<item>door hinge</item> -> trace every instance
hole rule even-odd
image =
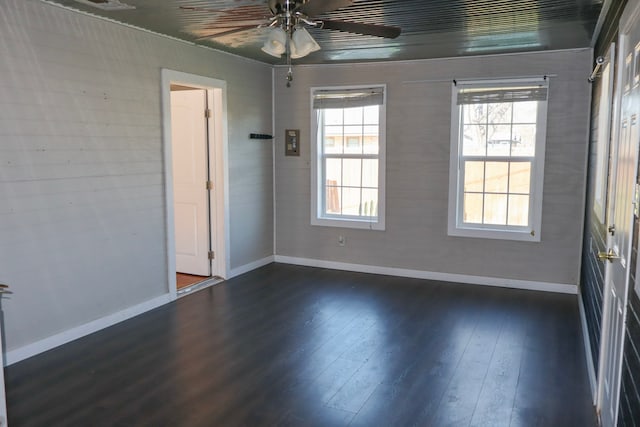
[[[215,252],[213,251],[209,251],[208,254],[208,259],[210,260],[214,260],[215,258]]]
[[[206,184],[206,189],[209,190],[213,190],[214,184],[213,186],[213,181],[207,181]]]
[[[211,109],[205,109],[205,118],[210,118],[212,117],[212,113]]]

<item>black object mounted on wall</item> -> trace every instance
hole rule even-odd
[[[262,134],[254,133],[250,133],[249,138],[252,139],[273,139],[273,136],[268,134]]]

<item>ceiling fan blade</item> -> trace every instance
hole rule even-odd
[[[392,39],[398,37],[401,33],[401,28],[397,27],[374,24],[368,24],[344,21],[332,20],[322,20],[322,27],[320,28],[367,35],[370,35]]]
[[[299,11],[307,16],[311,17],[336,10],[342,8],[350,6],[353,4],[353,0],[309,0],[308,2],[303,4],[300,8]]]
[[[198,7],[188,6],[179,6],[179,9],[200,12],[221,13],[228,13],[228,11],[220,9],[214,9]]]
[[[198,41],[206,39],[211,39],[220,37],[244,31],[251,29],[256,29],[260,27],[256,25],[244,25],[246,26],[235,27],[230,30],[220,32],[212,33],[208,35],[198,37],[193,40]]]

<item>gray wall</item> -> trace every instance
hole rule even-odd
[[[584,49],[554,52],[421,61],[399,63],[294,67],[294,82],[290,89],[284,85],[286,69],[277,68],[275,79],[276,191],[276,255],[425,271],[570,284],[578,284],[585,187],[585,177],[590,88],[587,81],[591,66],[591,50]],[[453,237],[447,236],[448,191],[451,111],[451,79],[531,76],[554,74],[550,81],[541,242],[537,243]],[[386,231],[376,231],[330,228],[310,225],[310,183],[309,130],[310,124],[309,89],[313,86],[363,84],[386,83],[388,92],[387,115],[387,132]],[[284,129],[297,128],[301,130],[301,157],[284,157],[283,137]],[[346,236],[346,246],[338,247],[338,234]],[[406,83],[419,80],[445,80],[440,82]]]
[[[161,67],[224,80],[228,83],[231,268],[236,268],[273,254],[272,151],[271,144],[247,139],[250,132],[270,133],[272,122],[271,68],[266,65],[196,47],[31,0],[1,0],[0,13],[0,282],[10,284],[14,294],[3,302],[7,350],[12,350],[168,293],[160,79]]]

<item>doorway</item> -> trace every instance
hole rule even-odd
[[[167,219],[166,223],[169,291],[174,298],[217,283],[225,279],[228,271],[228,220],[226,126],[226,84],[221,81],[169,70],[162,70],[166,201]]]
[[[640,8],[630,2],[620,22],[619,49],[617,68],[617,92],[612,123],[615,130],[612,147],[611,164],[612,169],[607,212],[607,253],[598,255],[605,263],[605,280],[602,329],[601,336],[600,361],[598,369],[598,409],[602,427],[617,426],[624,341],[630,268],[634,268],[632,253],[633,221],[638,215],[638,190],[635,185],[637,178],[638,153],[640,136],[640,52]]]

